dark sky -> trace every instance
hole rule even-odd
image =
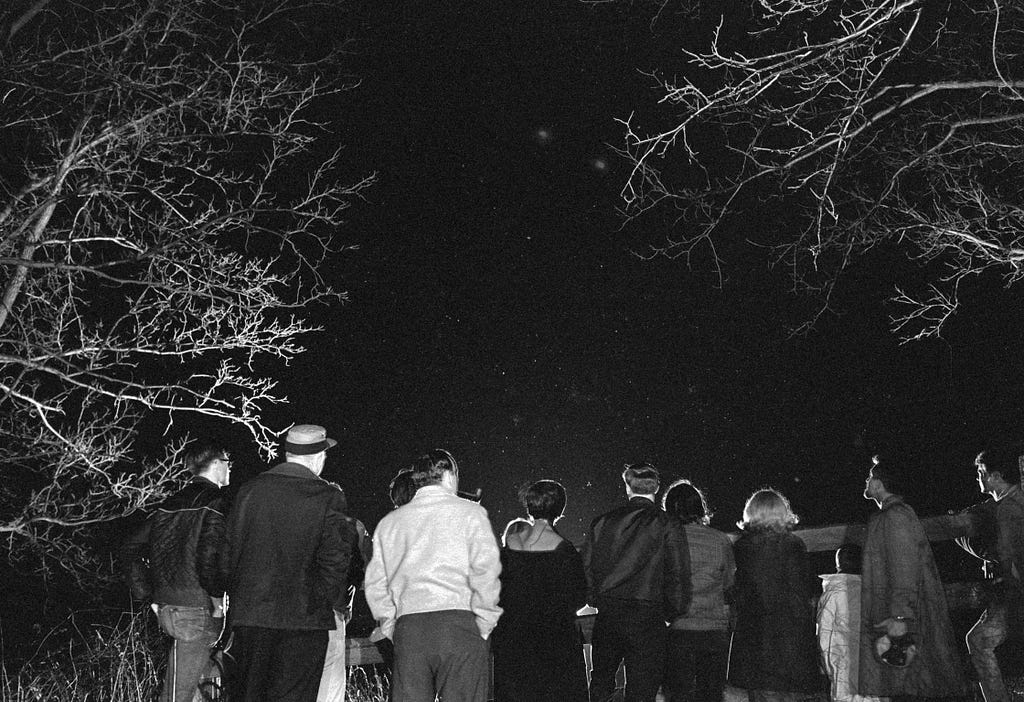
[[[608,146],[622,144],[623,131],[614,119],[653,113],[658,95],[641,70],[682,70],[675,36],[688,27],[681,18],[663,16],[653,33],[639,4],[591,5],[568,1],[456,7],[454,3],[357,3],[344,22],[354,37],[353,69],[363,80],[334,114],[334,126],[351,159],[354,177],[376,170],[381,180],[353,210],[343,241],[360,245],[332,269],[351,302],[330,312],[324,334],[309,340],[309,351],[282,380],[291,400],[291,420],[323,423],[342,445],[332,453],[325,476],[345,486],[353,513],[373,525],[387,508],[386,484],[404,462],[426,448],[446,446],[461,460],[463,487],[480,487],[497,528],[517,514],[516,488],[539,477],[561,479],[570,494],[564,533],[579,542],[585,522],[620,499],[622,463],[649,458],[668,478],[686,476],[709,490],[719,527],[731,527],[751,491],[769,484],[788,494],[807,525],[866,519],[870,505],[859,496],[870,454],[892,452],[922,477],[912,500],[925,515],[963,506],[976,499],[971,459],[985,441],[1012,436],[1020,425],[1019,297],[983,281],[946,340],[901,346],[889,332],[885,296],[908,267],[884,250],[858,264],[836,294],[837,315],[826,315],[811,336],[792,338],[789,333],[814,307],[790,293],[785,271],[772,271],[762,250],[725,245],[726,281],[719,289],[705,262],[642,261],[630,252],[685,224],[662,212],[628,224],[616,213],[626,168]],[[751,219],[750,233],[774,224]]]

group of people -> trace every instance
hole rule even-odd
[[[493,691],[496,702],[602,702],[613,698],[624,667],[625,702],[653,702],[660,688],[667,701],[721,701],[727,681],[751,702],[787,702],[831,684],[831,699],[868,702],[894,696],[944,697],[970,694],[928,538],[913,509],[902,500],[902,476],[893,463],[875,459],[863,491],[880,509],[869,521],[863,547],[847,544],[837,551],[837,574],[827,576],[816,612],[806,546],[793,529],[798,520],[786,498],[774,489],[757,490],[746,502],[738,538],[713,529],[706,498],[689,480],[676,480],[663,490],[658,470],[647,462],[625,467],[622,476],[627,502],[593,519],[580,552],[556,529],[567,503],[565,488],[553,479],[534,482],[519,493],[527,516],[511,522],[498,542],[484,507],[459,495],[459,464],[449,452],[438,448],[417,458],[393,480],[389,491],[395,508],[378,523],[372,537],[349,515],[341,488],[319,478],[327,452],[336,442],[318,425],[296,425],[283,444],[284,461],[242,485],[229,510],[223,503],[231,456],[216,444],[197,445],[185,457],[195,479],[159,507],[126,546],[136,595],[150,597],[162,629],[174,639],[160,701],[190,701],[229,613],[232,700],[337,702],[345,696],[344,632],[354,590],[361,584],[380,636],[393,644],[392,702],[482,702],[488,699],[488,670],[493,659]],[[985,562],[991,585],[987,609],[966,639],[985,702],[1009,702],[994,652],[1018,619],[1024,558],[1024,494],[1020,489],[1019,457],[1009,452],[985,451],[976,458],[979,487],[992,498],[972,511],[979,527],[960,544]],[[587,604],[597,609],[592,635],[592,668],[588,685],[577,612]]]

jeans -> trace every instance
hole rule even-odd
[[[334,611],[336,629],[328,631],[328,643],[316,702],[344,702],[346,685],[346,622],[344,616]]]
[[[1008,624],[1009,606],[1004,603],[992,603],[982,614],[978,621],[966,636],[967,645],[985,702],[1010,702],[1010,696],[1004,683],[995,651],[1007,638],[1009,628]]]
[[[163,702],[191,702],[202,677],[211,667],[210,649],[220,636],[223,626],[223,618],[213,618],[208,607],[195,606],[158,605],[157,616],[161,629],[174,639],[168,659],[167,669],[159,700]]]

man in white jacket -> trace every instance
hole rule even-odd
[[[458,497],[458,464],[448,451],[436,449],[414,460],[411,467],[416,493],[412,500],[384,517],[374,532],[372,558],[365,575],[365,595],[373,616],[379,621],[383,634],[394,641],[395,655],[392,683],[392,702],[422,702],[440,694],[446,702],[485,702],[488,695],[488,639],[502,611],[498,606],[500,563],[497,543],[485,509],[475,503]]]

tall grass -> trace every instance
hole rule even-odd
[[[6,660],[0,670],[2,686],[0,692],[3,702],[81,702],[87,700],[118,702],[152,700],[159,685],[159,669],[152,652],[166,649],[150,612],[138,613],[122,613],[109,624],[80,625],[77,617],[72,617],[47,635],[15,672],[8,670]]]
[[[150,702],[158,697],[170,640],[161,633],[152,612],[145,611],[132,613],[84,613],[70,618],[43,638],[22,662],[0,660],[0,702]],[[386,702],[388,698],[388,680],[375,668],[349,668],[346,700],[353,702]],[[84,619],[106,619],[106,624],[81,624]]]

